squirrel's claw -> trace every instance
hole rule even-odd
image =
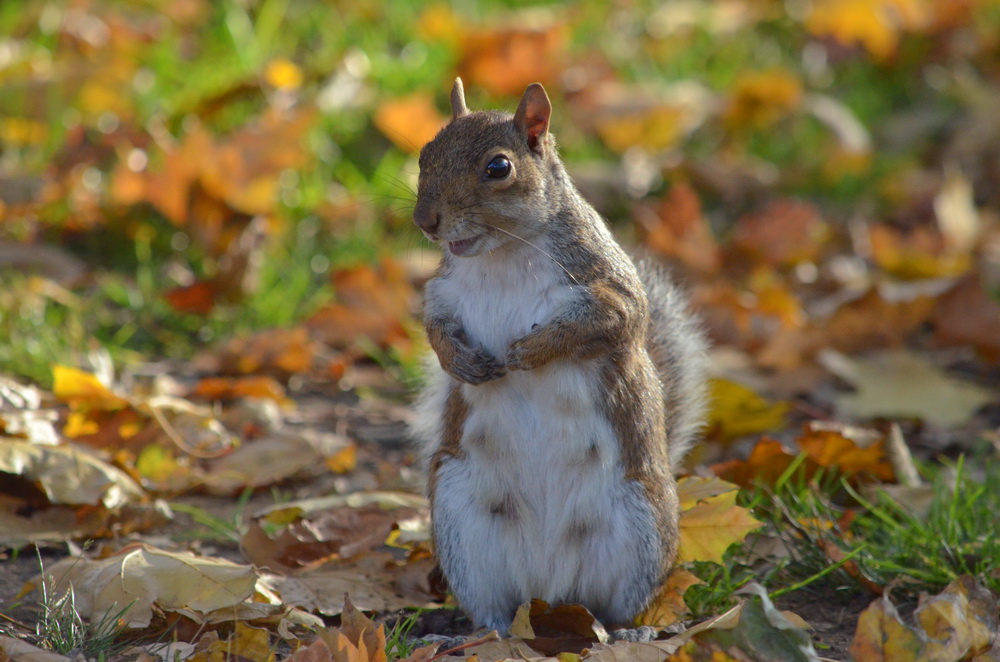
[[[507,368],[484,350],[480,348],[458,353],[447,372],[460,381],[473,385],[477,385],[498,379],[506,375]]]

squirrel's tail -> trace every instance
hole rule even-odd
[[[673,471],[678,471],[687,452],[695,442],[704,424],[707,405],[708,342],[697,320],[689,310],[686,298],[672,282],[666,271],[648,260],[641,260],[636,264],[649,301],[650,319],[647,346],[664,386],[670,464]]]

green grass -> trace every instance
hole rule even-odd
[[[385,651],[390,660],[399,660],[407,657],[417,648],[426,644],[421,639],[409,639],[409,634],[418,623],[422,614],[427,610],[417,609],[410,614],[396,621],[386,634],[386,646]]]
[[[41,583],[40,615],[35,627],[35,634],[32,640],[35,645],[62,655],[81,655],[88,660],[108,660],[123,652],[133,644],[125,637],[129,627],[122,619],[132,604],[124,606],[116,612],[110,610],[96,620],[88,623],[83,620],[76,607],[74,588],[70,586],[64,593],[57,595],[47,579],[40,555],[38,561],[43,579]]]
[[[806,482],[792,477],[772,490],[758,491],[756,512],[784,542],[791,555],[784,571],[795,589],[815,582],[832,588],[861,587],[866,581],[883,587],[892,583],[898,592],[914,596],[921,592],[935,593],[960,576],[971,575],[993,592],[1000,592],[1000,579],[994,571],[1000,564],[1000,538],[995,525],[1000,499],[1000,467],[989,461],[975,464],[982,467],[982,475],[972,476],[962,456],[955,463],[936,468],[933,483],[925,488],[933,493],[926,512],[920,512],[896,500],[883,490],[871,499],[842,478],[829,473]]]

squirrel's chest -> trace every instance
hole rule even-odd
[[[550,261],[514,260],[477,260],[459,261],[450,275],[441,284],[440,291],[462,325],[470,344],[482,346],[502,362],[506,359],[507,348],[511,342],[526,335],[536,325],[544,324],[568,304],[575,294],[575,287],[566,284],[564,272]]]

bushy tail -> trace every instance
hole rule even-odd
[[[649,300],[651,321],[647,341],[647,346],[664,386],[670,464],[675,473],[681,466],[684,457],[696,440],[704,424],[707,405],[708,342],[697,320],[689,310],[686,297],[672,282],[667,272],[647,259],[637,262],[638,270]]]

